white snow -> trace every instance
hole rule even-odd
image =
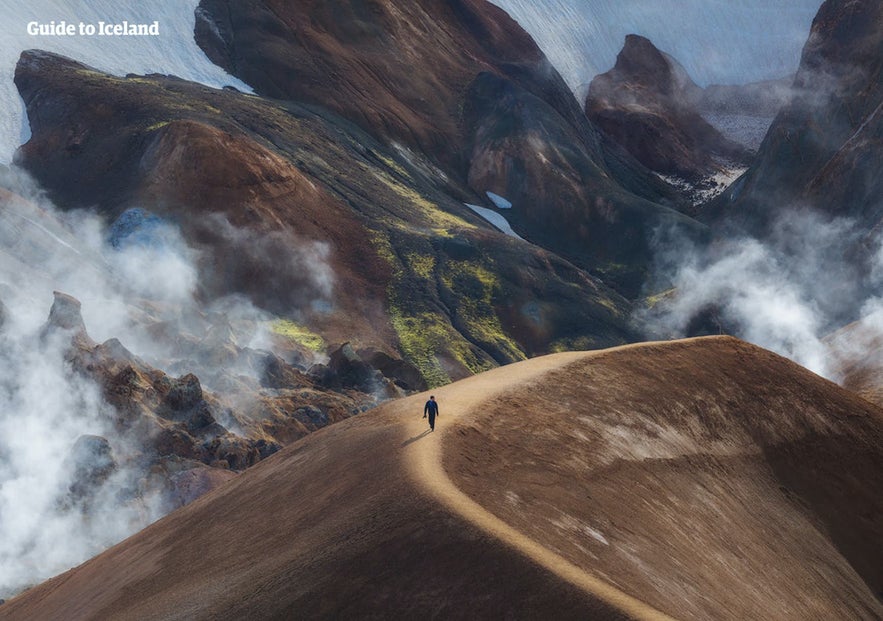
[[[490,191],[486,191],[485,193],[489,199],[493,202],[496,207],[500,209],[512,209],[512,203],[505,198],[501,196]]]
[[[173,75],[215,87],[230,85],[247,92],[252,92],[248,86],[213,64],[196,44],[193,37],[194,12],[199,0],[151,0],[143,2],[104,0],[71,0],[0,0],[0,77],[0,162],[10,163],[14,150],[30,136],[23,103],[13,82],[15,66],[22,51],[28,49],[41,49],[60,54],[114,75],[157,73]],[[85,23],[146,23],[159,22],[160,36],[32,36],[27,33],[28,23],[34,21],[46,23],[52,22]]]
[[[505,234],[518,239],[523,240],[512,228],[505,217],[490,209],[472,204],[464,203],[464,204]]]
[[[587,85],[595,75],[605,72],[613,66],[627,34],[637,34],[647,37],[659,48],[679,60],[698,84],[740,84],[781,77],[796,71],[802,48],[808,37],[811,23],[821,4],[821,0],[784,0],[777,2],[760,0],[590,0],[491,0],[511,15],[530,34],[578,97],[584,97]]]

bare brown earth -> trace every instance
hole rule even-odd
[[[435,390],[442,407],[438,430],[430,435],[420,415],[425,394],[403,399],[316,432],[92,560],[0,606],[0,619],[422,618],[620,618],[785,619],[879,618],[883,610],[878,599],[883,521],[881,507],[882,410],[775,355],[732,339],[717,337],[680,342],[632,346],[596,353],[557,354],[504,367]]]

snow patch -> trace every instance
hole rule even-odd
[[[0,104],[6,112],[0,118],[0,163],[10,163],[16,148],[30,137],[30,128],[25,115],[23,103],[13,82],[15,67],[22,51],[29,49],[40,49],[63,55],[98,69],[115,75],[159,73],[172,75],[218,88],[229,85],[246,92],[253,91],[250,87],[212,63],[196,44],[193,35],[196,8],[200,0],[153,0],[143,3],[96,0],[88,2],[59,2],[55,0],[0,0],[0,14],[4,15],[0,29]],[[132,23],[150,23],[159,20],[160,36],[31,36],[27,34],[27,24],[32,21],[47,22],[51,20],[73,23],[118,23],[125,21]]]
[[[731,167],[725,167],[697,182],[688,181],[680,177],[655,173],[660,179],[673,186],[688,196],[690,203],[694,206],[702,205],[720,194],[743,174],[747,171],[747,167],[735,166]]]
[[[485,193],[489,199],[493,202],[496,207],[500,209],[512,209],[512,203],[505,198],[501,196],[490,191],[486,191]]]
[[[507,235],[518,239],[524,241],[511,227],[506,218],[490,209],[471,204],[465,203],[467,207],[471,209],[499,230]]]

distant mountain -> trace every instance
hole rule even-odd
[[[383,144],[345,120],[325,110],[209,88],[166,77],[117,79],[54,55],[29,51],[18,65],[17,80],[31,113],[33,136],[19,157],[62,205],[76,207],[96,206],[111,223],[132,207],[145,205],[180,228],[201,257],[199,288],[205,300],[234,293],[246,294],[260,307],[308,326],[330,343],[346,341],[407,357],[434,384],[557,347],[602,346],[634,338],[627,324],[628,303],[594,277],[544,250],[501,233],[437,186],[436,174],[424,172],[422,161]]]
[[[629,34],[612,70],[594,78],[589,87],[585,108],[587,117],[612,140],[621,145],[639,161],[653,171],[665,175],[673,175],[690,182],[696,182],[728,167],[738,167],[748,162],[749,154],[746,148],[727,139],[702,117],[699,106],[702,92],[679,63],[656,48],[647,38]]]
[[[514,207],[505,214],[517,234],[602,277],[629,298],[639,290],[649,256],[648,232],[660,225],[679,227],[701,237],[702,227],[659,204],[673,199],[672,190],[623,153],[611,157],[560,76],[526,33],[501,10],[482,0],[465,0],[449,3],[420,1],[404,4],[386,1],[363,10],[334,11],[325,3],[305,0],[289,3],[267,0],[237,3],[220,0],[204,0],[200,6],[196,38],[210,58],[266,96],[315,103],[340,114],[383,142],[403,146],[428,165],[435,184],[452,196],[475,204],[488,190],[508,199]]]
[[[532,37],[580,98],[584,98],[590,80],[613,66],[627,34],[637,34],[649,39],[684,64],[689,74],[702,86],[714,84],[746,84],[794,74],[809,26],[822,0],[797,0],[773,4],[760,0],[744,0],[738,3],[710,2],[703,0],[591,0],[495,0],[495,4],[506,10]]]
[[[598,353],[568,353],[531,360],[466,379],[436,391],[441,413],[435,433],[419,418],[426,394],[386,404],[368,416],[350,419],[305,438],[108,551],[0,606],[0,619],[65,617],[73,610],[88,618],[208,619],[223,615],[240,618],[515,617],[570,619],[681,618],[726,619],[762,616],[797,620],[820,618],[877,619],[883,612],[879,598],[883,544],[883,410],[776,355],[727,337],[688,341],[640,345]]]

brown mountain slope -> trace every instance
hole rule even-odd
[[[632,346],[596,353],[570,353],[535,359],[479,375],[436,391],[442,408],[439,431],[429,434],[419,416],[425,394],[397,401],[309,436],[220,488],[87,563],[0,606],[0,618],[123,618],[158,619],[332,617],[391,618],[666,618],[642,600],[678,618],[878,618],[883,608],[870,590],[878,591],[881,542],[881,410],[775,355],[729,338],[707,338],[681,342]]]
[[[128,208],[143,207],[179,227],[188,243],[199,251],[200,289],[205,299],[229,293],[246,294],[258,306],[304,324],[333,344],[345,341],[409,359],[432,385],[554,349],[605,347],[637,338],[629,324],[630,304],[596,278],[546,250],[502,234],[460,202],[441,191],[427,173],[408,159],[332,113],[292,102],[280,102],[160,76],[117,78],[48,52],[27,51],[17,66],[16,79],[28,107],[33,135],[18,157],[63,208],[95,208],[111,222]]]

